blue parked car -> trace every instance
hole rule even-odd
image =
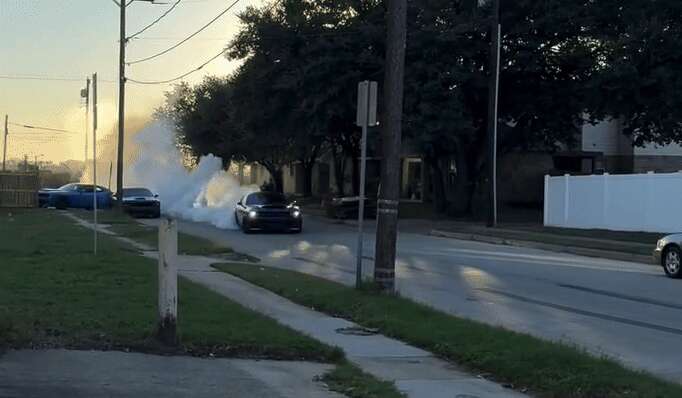
[[[97,198],[97,207],[103,209],[108,209],[112,207],[113,196],[111,191],[101,186],[97,186],[93,190],[93,185],[87,184],[71,183],[56,189],[44,189],[39,191],[39,203],[41,207],[53,207],[59,209],[75,208],[88,209],[93,209],[94,194]]]

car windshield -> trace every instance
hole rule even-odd
[[[260,193],[255,193],[248,196],[246,200],[246,205],[283,205],[288,203],[284,195],[276,193],[266,193],[262,192]]]
[[[75,190],[76,190],[80,192],[87,193],[92,193],[93,191],[93,185],[77,184]],[[102,187],[98,186],[96,188],[97,193],[98,192],[102,192],[106,191],[106,189]],[[70,188],[69,190],[74,190],[74,188]]]
[[[59,190],[68,191],[74,190],[77,188],[78,184],[70,183],[71,184],[67,184],[58,188]]]
[[[129,188],[127,189],[123,189],[123,197],[148,197],[153,196],[152,192],[149,190],[145,188]]]

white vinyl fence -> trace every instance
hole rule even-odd
[[[545,177],[544,224],[550,226],[586,229],[603,229],[625,231],[640,231],[670,233],[682,231],[682,172],[669,174],[654,174],[606,175]]]

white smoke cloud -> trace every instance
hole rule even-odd
[[[221,158],[211,155],[202,157],[196,167],[189,169],[184,164],[184,156],[175,144],[175,132],[167,122],[152,122],[132,139],[136,150],[136,157],[125,170],[125,187],[145,187],[160,195],[162,213],[175,217],[200,222],[208,222],[221,229],[237,229],[233,212],[236,204],[243,195],[255,191],[257,187],[242,187],[233,175],[223,169]]]

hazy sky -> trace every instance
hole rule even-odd
[[[113,83],[117,76],[119,9],[111,0],[0,0],[0,115],[8,114],[11,122],[78,131],[84,131],[84,110],[80,105],[80,89],[84,87],[86,77],[97,71],[99,79],[100,135],[109,133],[115,120],[117,101],[117,85]],[[241,0],[233,9],[201,34],[167,55],[142,64],[130,66],[127,73],[130,78],[141,80],[163,80],[175,77],[195,68],[219,52],[239,28],[235,14],[250,5],[259,5],[263,0]],[[128,45],[128,61],[154,54],[173,45],[198,29],[230,5],[235,0],[182,0],[172,13]],[[10,125],[8,158],[43,155],[42,160],[84,159],[84,133],[72,134],[35,132]],[[169,89],[170,85],[146,86],[127,84],[128,117],[148,116],[163,100],[163,91]],[[154,20],[177,0],[157,0],[161,5],[154,5],[136,0],[128,9],[128,35],[132,34]],[[186,80],[194,83],[207,74],[228,74],[235,66],[222,57]],[[81,79],[79,81],[17,80],[4,79],[3,76],[34,76],[52,78]]]

